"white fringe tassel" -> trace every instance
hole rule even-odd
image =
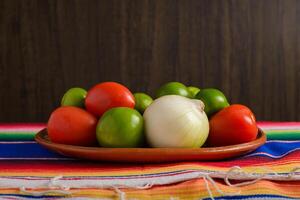
[[[214,200],[214,198],[211,188],[210,190],[209,182],[217,192],[222,195],[235,195],[240,194],[241,190],[237,187],[253,184],[267,177],[265,176],[271,173],[276,177],[277,176],[283,177],[275,172],[269,169],[265,168],[260,168],[267,172],[257,174],[253,173],[247,173],[242,170],[239,166],[233,166],[225,173],[218,175],[222,175],[226,185],[231,187],[238,188],[238,191],[231,193],[226,193],[220,189],[216,183],[210,175],[205,173],[199,173],[199,175],[193,178],[188,179],[186,180],[190,180],[199,178],[203,178],[205,185],[207,191],[210,198]],[[63,176],[59,175],[50,179],[48,184],[43,187],[38,187],[41,189],[46,188],[47,190],[39,192],[35,191],[31,191],[28,189],[38,189],[36,188],[26,188],[23,186],[18,189],[23,193],[34,196],[40,196],[49,194],[54,193],[65,195],[71,195],[75,193],[70,191],[70,187],[58,183],[59,180],[63,179]],[[118,196],[120,200],[126,200],[126,193],[120,189],[148,189],[156,185],[160,185],[150,182],[142,186],[114,185],[115,184],[98,187],[100,185],[89,185],[89,187],[93,188],[110,189],[114,190]],[[286,176],[285,174],[284,180],[295,180],[296,173],[300,171],[300,167],[296,167],[291,170]],[[235,179],[242,177],[245,181],[241,183],[233,184],[230,181],[230,179]],[[218,174],[214,173],[215,177]],[[79,189],[74,187],[73,187],[73,189]]]

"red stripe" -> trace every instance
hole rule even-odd
[[[0,123],[0,128],[7,129],[22,128],[39,128],[43,127],[42,128],[46,127],[46,123]]]
[[[278,165],[278,163],[286,163],[289,161],[298,161],[299,163],[300,152],[298,151],[297,151],[289,154],[279,160],[278,159],[274,159],[267,157],[253,157],[241,158],[236,160],[232,160],[219,162],[201,162],[200,165],[210,166],[215,167],[227,167],[238,166],[236,165],[243,167],[257,165],[261,165],[259,166],[266,165]]]
[[[46,127],[46,123],[0,123],[0,128],[2,129],[6,129],[25,128],[23,129],[32,128],[42,128]],[[264,121],[261,121],[257,122],[258,126],[265,127],[300,127],[300,122],[272,122]]]
[[[300,127],[300,122],[272,122],[261,121],[257,122],[258,127],[259,126],[266,127]]]
[[[74,172],[74,174],[84,172],[103,172],[108,171],[112,172],[114,171],[118,172],[123,171],[134,171],[141,172],[146,170],[157,169],[161,169],[161,171],[165,171],[163,169],[167,167],[178,166],[182,165],[182,170],[186,167],[183,165],[192,165],[207,166],[212,168],[216,167],[220,167],[229,168],[233,166],[239,166],[243,167],[257,165],[263,166],[264,165],[277,165],[280,163],[287,163],[293,161],[299,162],[300,152],[294,152],[278,160],[271,159],[266,157],[253,157],[242,159],[226,161],[218,162],[219,161],[211,162],[187,162],[171,164],[149,164],[145,165],[137,164],[108,164],[87,162],[69,161],[0,161],[0,171],[5,173],[6,172],[34,172],[38,173],[57,172],[61,173],[66,172]]]

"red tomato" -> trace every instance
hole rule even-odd
[[[114,82],[104,82],[99,84],[98,84],[91,88],[88,92],[85,101],[85,105],[87,110],[91,113],[97,116],[100,116],[105,112],[110,109],[114,107],[125,107],[134,108],[135,104],[134,98],[133,94],[129,91],[129,89],[122,85],[118,83]]]
[[[252,140],[256,139],[258,133],[258,129],[256,123],[254,115],[248,107],[241,105],[235,104],[237,105],[232,105],[223,109],[214,115],[210,120],[210,130],[208,138],[208,144],[211,146],[222,146],[238,144],[252,141]]]
[[[97,143],[96,136],[96,131],[97,119],[91,114],[81,108],[69,106],[64,106],[66,107],[61,107],[52,112],[47,124],[48,134],[51,140],[56,143],[68,144],[72,145],[89,146]]]

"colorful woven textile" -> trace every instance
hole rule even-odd
[[[300,140],[300,123],[298,122],[276,122],[278,123],[270,122],[259,122],[259,127],[260,127],[266,132],[268,140]]]
[[[34,140],[34,137],[37,132],[42,129],[45,128],[45,124],[40,123],[30,124],[19,123],[17,124],[2,124],[4,123],[0,124],[0,141],[23,141]]]
[[[45,128],[45,124],[40,123],[30,124],[18,123],[20,124],[1,124],[0,122],[0,141],[23,141],[34,140],[34,137],[35,133],[44,128]],[[269,140],[300,140],[300,122],[259,122],[258,124],[260,128],[262,128],[265,132],[266,133]]]
[[[88,198],[111,199],[207,199],[213,198],[218,199],[300,199],[300,141],[294,140],[271,140],[255,151],[239,158],[215,162],[193,162],[158,164],[118,164],[72,160],[49,151],[40,146],[33,141],[18,141],[15,137],[14,141],[0,141],[0,198],[7,199],[46,198],[50,199],[54,198],[77,199]],[[300,133],[300,123],[271,123],[262,122],[259,126],[266,131],[278,134],[280,129],[282,135],[292,129],[294,134]],[[32,126],[23,126],[23,133],[34,136],[33,132],[28,131]],[[22,135],[21,131],[17,132],[10,131],[12,135]],[[44,127],[40,125],[35,127],[35,131]],[[0,127],[0,135],[5,131]],[[18,124],[19,131],[23,125]],[[9,125],[4,125],[7,130]]]

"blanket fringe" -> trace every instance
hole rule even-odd
[[[237,195],[241,193],[240,187],[247,185],[253,184],[263,179],[265,179],[266,175],[271,174],[275,176],[279,176],[279,174],[267,168],[260,168],[266,172],[257,174],[258,173],[250,173],[244,172],[242,168],[238,166],[233,166],[226,172],[223,179],[227,186],[237,188],[238,191],[231,193],[226,193],[220,189],[213,178],[209,174],[201,172],[195,177],[189,179],[185,179],[185,181],[199,178],[203,178],[209,197],[214,200],[213,194],[209,184],[210,183],[217,192],[221,195]],[[47,185],[36,188],[26,188],[23,186],[19,188],[20,192],[24,194],[35,196],[42,196],[48,194],[54,193],[64,195],[70,195],[75,194],[69,189],[79,189],[77,188],[72,188],[63,184],[60,184],[58,181],[65,178],[61,175],[54,177],[50,179]],[[130,186],[126,185],[108,185],[99,187],[98,185],[89,185],[89,187],[95,188],[108,189],[113,189],[118,196],[120,200],[126,200],[126,193],[120,189],[147,189],[151,188],[155,185],[160,185],[153,182],[150,182],[144,185],[134,185]],[[285,177],[285,179],[290,180],[294,180],[296,173],[300,171],[300,167],[294,167]],[[240,183],[234,184],[231,183],[230,180],[236,180],[242,176],[246,181]],[[31,191],[34,189],[44,189],[46,190],[40,192],[38,191]]]

